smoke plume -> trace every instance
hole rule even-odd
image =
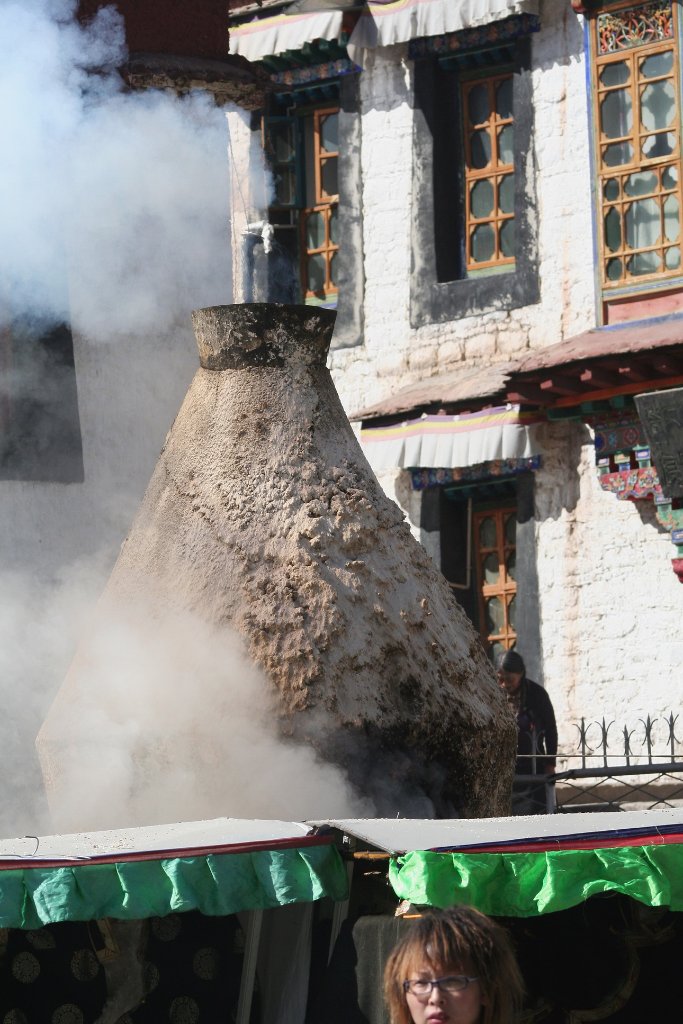
[[[0,0],[0,329],[9,325],[15,338],[67,322],[73,330],[84,468],[82,481],[37,486],[18,475],[0,484],[3,577],[0,581],[0,693],[4,710],[0,739],[5,782],[0,814],[0,833],[110,827],[190,817],[225,815],[290,817],[350,812],[353,802],[341,774],[317,763],[313,754],[280,739],[266,682],[248,662],[236,639],[208,634],[201,623],[183,618],[153,623],[153,611],[113,610],[110,629],[89,650],[89,685],[109,694],[106,717],[96,716],[86,701],[71,710],[93,728],[91,758],[72,765],[74,801],[48,820],[32,741],[63,678],[135,508],[197,359],[189,323],[192,308],[230,302],[229,177],[225,112],[200,92],[181,98],[162,92],[127,93],[116,69],[125,58],[123,23],[114,6],[105,7],[87,26],[75,21],[76,0]],[[41,376],[14,360],[12,392],[40,400]],[[202,712],[216,722],[211,750],[192,744],[193,718]],[[148,751],[143,763],[131,757],[142,735]]]
[[[126,93],[116,68],[125,58],[123,24],[114,7],[104,7],[87,26],[74,21],[75,0],[0,0],[0,118],[3,158],[0,162],[0,307],[9,305],[14,316],[26,314],[49,321],[65,321],[94,339],[128,331],[156,330],[198,305],[227,300],[230,290],[228,227],[229,197],[225,116],[209,96],[195,93],[181,99],[163,92]]]
[[[161,610],[155,601],[125,608],[109,604],[106,629],[102,629],[102,619],[80,647],[77,657],[84,684],[77,701],[58,710],[60,743],[58,796],[50,797],[50,740],[40,745],[52,812],[58,828],[69,831],[178,820],[193,820],[225,814],[236,817],[312,819],[329,816],[342,817],[370,810],[369,804],[355,796],[338,770],[322,763],[311,749],[289,742],[280,735],[277,705],[271,685],[246,655],[240,638],[227,627],[218,631],[187,611]],[[83,735],[92,737],[91,750],[84,751]],[[51,719],[49,736],[55,736],[55,723]]]

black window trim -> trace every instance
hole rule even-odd
[[[416,60],[414,66],[415,100],[413,136],[413,162],[414,168],[412,250],[410,285],[410,321],[413,328],[489,312],[519,308],[540,302],[535,161],[533,146],[533,92],[530,65],[531,46],[529,37],[516,40],[513,85],[513,99],[515,114],[515,158],[516,180],[515,203],[517,254],[514,271],[474,277],[439,281],[437,277],[437,247],[443,252],[444,238],[457,213],[453,192],[454,163],[459,151],[459,127],[454,99],[449,100],[443,87],[443,75],[454,73],[441,71],[436,55]],[[451,245],[458,246],[457,231],[451,230]],[[438,203],[440,215],[435,223],[435,207]]]
[[[338,206],[338,236],[343,240],[336,258],[338,291],[336,324],[331,344],[332,350],[358,346],[364,342],[364,268],[361,159],[361,126],[359,73],[345,74],[337,80],[339,91],[339,113],[338,117],[339,143],[338,172],[339,201]],[[269,284],[267,301],[281,301],[281,297],[272,295]],[[256,120],[251,127],[255,131],[260,131],[260,120]]]

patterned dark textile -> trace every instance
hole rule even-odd
[[[74,923],[46,927],[33,931],[11,930],[2,932],[4,952],[0,958],[0,1021],[4,1024],[92,1024],[101,1013],[106,997],[106,986],[104,972],[96,953],[96,924]]]
[[[175,1024],[212,1024],[217,1021],[235,1020],[240,985],[243,951],[243,934],[236,917],[206,917],[197,912],[150,918],[148,939],[145,954],[145,967],[148,995],[140,1007],[121,1018],[120,1024],[155,1024],[165,1021]]]
[[[142,959],[145,997],[117,1020],[117,1024],[210,1024],[235,1020],[240,987],[243,955],[243,932],[236,917],[207,917],[196,911],[148,919],[143,926],[141,944],[131,951],[135,962]],[[17,929],[0,930],[0,1024],[94,1024],[100,1017],[108,997],[107,974],[100,957],[117,958],[117,948],[105,950],[105,939],[97,922],[56,924],[33,931]],[[258,999],[255,995],[253,1021],[259,1020]]]

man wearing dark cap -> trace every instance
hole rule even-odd
[[[518,730],[517,760],[515,770],[515,775],[553,774],[555,770],[555,757],[557,750],[557,729],[553,707],[546,690],[535,682],[527,678],[523,659],[517,651],[510,650],[502,654],[498,663],[498,679],[507,696],[508,702],[516,717]],[[546,809],[545,786],[531,783],[526,785],[516,785],[513,797],[513,814],[545,813]]]

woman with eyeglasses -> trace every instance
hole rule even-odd
[[[486,915],[472,908],[457,907],[442,911],[427,911],[406,928],[406,934],[392,952],[387,963],[384,976],[385,995],[392,1024],[512,1024],[523,993],[523,983],[507,933]]]

